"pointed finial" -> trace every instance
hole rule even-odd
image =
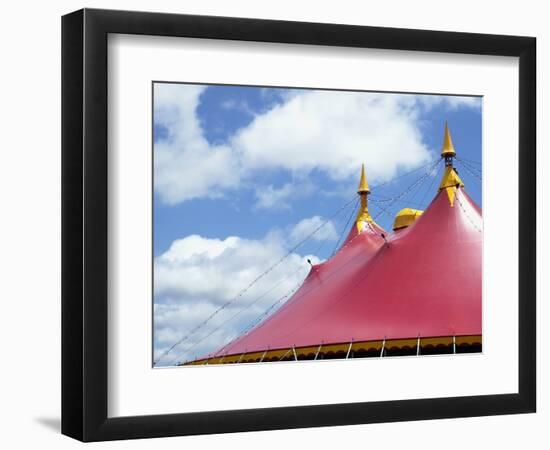
[[[456,190],[464,187],[464,184],[459,176],[457,171],[453,166],[453,159],[456,155],[456,152],[454,148],[448,126],[446,121],[445,126],[444,141],[441,155],[445,160],[445,170],[439,187],[439,191],[445,189],[447,193],[449,201],[451,207],[453,207]]]
[[[365,172],[364,164],[362,164],[361,175],[360,181],[357,193],[360,194],[370,194],[370,189],[368,183],[366,179]]]
[[[456,156],[456,152],[453,144],[448,126],[447,122],[446,120],[445,125],[444,137],[443,146],[441,152],[441,156],[446,158],[449,157],[454,157]]]
[[[362,232],[364,226],[366,222],[372,222],[373,220],[369,213],[368,208],[368,202],[367,198],[370,193],[370,189],[366,178],[364,165],[363,163],[361,171],[361,176],[359,185],[357,193],[360,195],[361,204],[356,219],[356,224],[358,233]]]

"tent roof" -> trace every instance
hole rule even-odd
[[[233,359],[238,363],[245,353],[261,360],[268,352],[278,358],[298,349],[306,353],[319,346],[350,351],[354,342],[382,347],[387,339],[399,345],[408,345],[419,338],[444,342],[450,338],[454,344],[457,336],[466,342],[477,342],[481,335],[482,211],[465,192],[464,185],[452,163],[456,154],[446,123],[441,157],[445,162],[445,170],[437,194],[424,212],[406,209],[397,215],[393,233],[388,233],[375,222],[368,211],[368,198],[370,191],[363,168],[358,193],[362,202],[358,214],[342,246],[334,256],[322,264],[313,266],[302,285],[282,307],[261,323],[206,358]]]
[[[300,289],[274,314],[249,332],[218,351],[213,356],[239,354],[265,350],[373,340],[444,336],[481,335],[481,212],[460,185],[440,190],[425,212],[410,226],[383,237],[384,230],[371,221],[359,233],[354,223],[347,239],[334,257],[322,264],[313,266]],[[451,202],[449,189],[453,189],[453,198]]]

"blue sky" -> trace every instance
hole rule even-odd
[[[370,213],[384,229],[391,230],[394,214],[403,207],[425,208],[435,195],[442,171],[442,164],[429,171],[439,156],[445,121],[448,121],[459,160],[456,165],[470,195],[481,206],[481,150],[482,98],[228,86],[205,86],[182,84],[156,83],[154,102],[154,158],[155,354],[162,355],[171,344],[185,338],[160,364],[172,364],[214,350],[237,335],[283,295],[300,283],[308,269],[307,258],[315,262],[329,257],[350,225],[345,226],[353,210],[361,163],[365,164],[371,189]],[[279,267],[243,295],[240,290],[317,227],[326,222],[316,234],[292,254],[292,262]],[[383,201],[401,194],[424,173],[429,173],[418,187],[392,203]],[[282,286],[258,300],[258,295],[278,283]],[[213,318],[204,326],[198,326],[213,313]],[[216,314],[220,305],[231,304]],[[334,216],[345,203],[351,204]],[[193,336],[184,338],[193,329]]]

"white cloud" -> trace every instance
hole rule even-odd
[[[320,241],[329,240],[333,241],[338,239],[338,234],[334,224],[331,220],[327,221],[319,216],[312,216],[314,217],[304,219],[292,227],[289,235],[291,242],[295,244],[302,241],[309,236],[314,240]],[[315,232],[315,234],[311,235],[313,232]]]
[[[245,101],[237,101],[233,99],[229,99],[222,102],[221,105],[222,108],[228,110],[233,110],[242,112],[255,117],[255,113],[248,103]]]
[[[276,187],[271,184],[266,186],[260,186],[256,187],[255,192],[256,202],[254,206],[259,209],[289,209],[292,204],[292,200],[300,199],[309,196],[314,192],[315,188],[313,184],[306,180],[296,180],[284,184],[280,187]]]
[[[438,106],[443,106],[450,110],[456,110],[462,108],[472,108],[481,110],[482,101],[481,97],[465,96],[435,95],[423,95],[418,97],[419,103],[428,110]]]
[[[222,145],[212,145],[206,139],[197,116],[197,110],[204,87],[188,85],[155,84],[155,120],[169,130],[168,139],[155,143],[155,190],[163,202],[173,204],[196,198],[209,198],[221,196],[228,191],[243,186],[242,181],[273,169],[286,171],[296,179],[305,180],[313,170],[320,171],[337,182],[355,179],[362,162],[366,165],[369,181],[377,183],[393,178],[399,170],[408,170],[421,165],[433,157],[423,140],[420,125],[419,113],[440,104],[450,109],[462,107],[479,107],[480,99],[468,97],[396,95],[370,93],[298,90],[284,95],[266,112],[256,114],[250,124],[239,130]],[[260,208],[285,207],[292,189],[291,185],[258,187],[257,182],[254,187],[258,201],[256,206]],[[238,107],[228,103],[225,107]]]
[[[291,183],[287,183],[279,188],[275,188],[272,184],[255,190],[255,194],[257,201],[255,205],[257,208],[264,209],[288,209],[290,206],[287,201],[296,191],[295,186]]]
[[[343,180],[357,176],[358,168],[365,162],[370,181],[379,181],[391,178],[399,168],[410,168],[421,164],[430,158],[429,152],[423,141],[417,122],[417,112],[410,97],[363,93],[324,91],[308,91],[292,97],[285,103],[277,106],[265,114],[256,117],[251,124],[237,133],[231,145],[239,151],[244,171],[264,170],[274,167],[283,168],[303,176],[315,169],[323,171],[334,180]]]
[[[239,293],[288,252],[285,242],[281,237],[281,233],[274,232],[259,240],[245,239],[233,236],[222,240],[193,235],[174,241],[166,252],[155,259],[154,267],[155,303],[154,313],[155,333],[155,358],[194,329],[206,318],[210,316],[223,305],[229,304],[175,349],[160,360],[160,364],[168,364],[175,358],[179,361],[193,358],[218,349],[228,342],[259,317],[271,306],[295,288],[302,282],[309,270],[308,258],[315,264],[320,260],[312,255],[301,255],[293,253],[244,293]]]
[[[196,112],[200,96],[205,88],[199,86],[155,83],[155,122],[165,127],[168,131],[168,139],[155,143],[154,172],[155,191],[164,203],[173,204],[200,197],[218,197],[228,188],[235,188],[240,181],[238,162],[234,157],[231,148],[225,145],[211,146],[204,136]]]

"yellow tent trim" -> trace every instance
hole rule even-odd
[[[380,352],[383,347],[388,350],[403,349],[407,348],[411,349],[416,347],[418,343],[418,337],[413,337],[402,339],[392,339],[341,343],[333,344],[322,344],[311,346],[247,352],[241,354],[225,355],[202,359],[183,364],[188,365],[232,364],[241,363],[276,362],[280,360],[294,360],[294,351],[299,359],[314,359],[316,354],[322,355],[341,354],[342,358],[346,357],[347,352],[370,351]],[[431,346],[435,347],[441,345],[445,346],[456,345],[473,345],[482,343],[482,335],[462,335],[464,336],[420,337],[420,348]]]

